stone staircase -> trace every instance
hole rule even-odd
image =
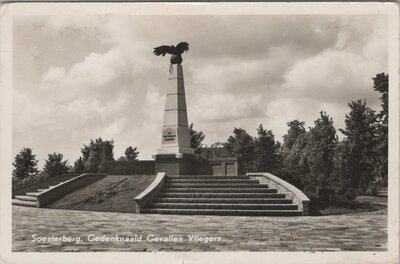
[[[248,215],[271,216],[301,216],[303,212],[299,210],[297,205],[293,203],[292,199],[286,198],[285,194],[278,193],[276,189],[270,188],[264,184],[260,184],[258,180],[251,179],[247,176],[217,176],[184,175],[180,176],[166,176],[165,182],[163,187],[156,197],[142,212],[147,213],[172,214],[193,214],[216,215]]]
[[[380,189],[377,194],[377,196],[382,197],[388,197],[388,187],[384,187],[380,188]]]
[[[15,195],[15,197],[16,198],[12,199],[12,205],[24,206],[29,207],[37,207],[37,196],[43,192],[61,184],[65,182],[61,182],[56,185],[50,186],[47,188],[41,188],[37,189],[37,192],[26,192],[26,194],[24,195]]]

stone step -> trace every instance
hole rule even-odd
[[[250,183],[258,184],[259,182],[258,180],[244,179],[168,179],[167,178],[166,183],[225,183]]]
[[[35,197],[39,195],[40,194],[42,193],[40,192],[27,192],[26,194],[27,196],[31,196]]]
[[[184,209],[215,209],[238,210],[297,210],[299,206],[292,204],[237,204],[231,203],[227,204],[213,203],[152,203],[148,208],[161,208]]]
[[[246,184],[240,183],[167,183],[164,188],[268,188],[268,185],[264,185],[257,183],[244,183]]]
[[[27,201],[37,201],[37,197],[22,195],[17,195],[16,194],[15,199]]]
[[[49,188],[43,189],[45,188],[41,188],[36,190],[39,192],[47,191],[48,189]]]
[[[158,197],[161,198],[285,198],[285,194],[275,193],[237,193],[231,192],[233,193],[218,193],[212,192],[208,193],[204,193],[182,192],[166,192],[164,191],[159,193]]]
[[[16,205],[30,207],[37,207],[37,202],[31,201],[25,201],[17,199],[12,199],[12,205]]]
[[[163,188],[164,193],[165,192],[190,192],[211,193],[218,193],[216,192],[223,193],[277,193],[277,189],[259,188],[167,188]]]
[[[385,187],[381,188],[377,193],[377,196],[380,197],[388,197],[388,191],[387,187]]]
[[[173,176],[168,175],[167,177],[167,181],[169,179],[251,179],[247,176],[219,176],[201,175],[171,175]]]
[[[292,199],[286,198],[194,198],[188,197],[190,198],[158,198],[153,201],[156,203],[214,203],[227,204],[231,203],[256,204],[260,203],[261,204],[290,204],[292,203]]]
[[[215,209],[182,209],[160,208],[148,208],[144,210],[144,213],[168,214],[194,215],[226,215],[259,216],[301,216],[302,212],[299,210],[237,210]]]

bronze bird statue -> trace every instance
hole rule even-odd
[[[189,44],[186,42],[181,42],[175,47],[174,45],[170,46],[165,45],[154,48],[154,52],[153,50],[154,55],[158,56],[162,55],[163,57],[167,53],[172,55],[170,59],[170,63],[173,64],[181,64],[183,60],[181,55],[185,52],[189,51]]]

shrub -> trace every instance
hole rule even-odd
[[[358,190],[353,188],[349,188],[349,189],[345,191],[344,196],[349,200],[353,200],[359,195],[359,191]]]
[[[315,199],[317,197],[316,194],[316,189],[314,185],[310,184],[308,185],[306,185],[304,189],[304,193],[311,199]]]
[[[282,169],[274,169],[276,170],[272,171],[272,174],[277,176],[283,180],[286,181],[295,186],[299,189],[302,190],[304,189],[304,185],[302,181],[301,175],[297,172],[293,170],[285,168],[280,168]]]
[[[39,174],[29,176],[23,179],[18,179],[17,177],[13,177],[12,180],[12,189],[15,189],[23,187],[31,184],[36,183],[43,181],[48,178],[48,175],[42,171],[38,173]]]

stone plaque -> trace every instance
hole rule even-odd
[[[168,143],[172,143],[176,141],[176,129],[172,128],[167,128],[163,130],[163,142]]]

